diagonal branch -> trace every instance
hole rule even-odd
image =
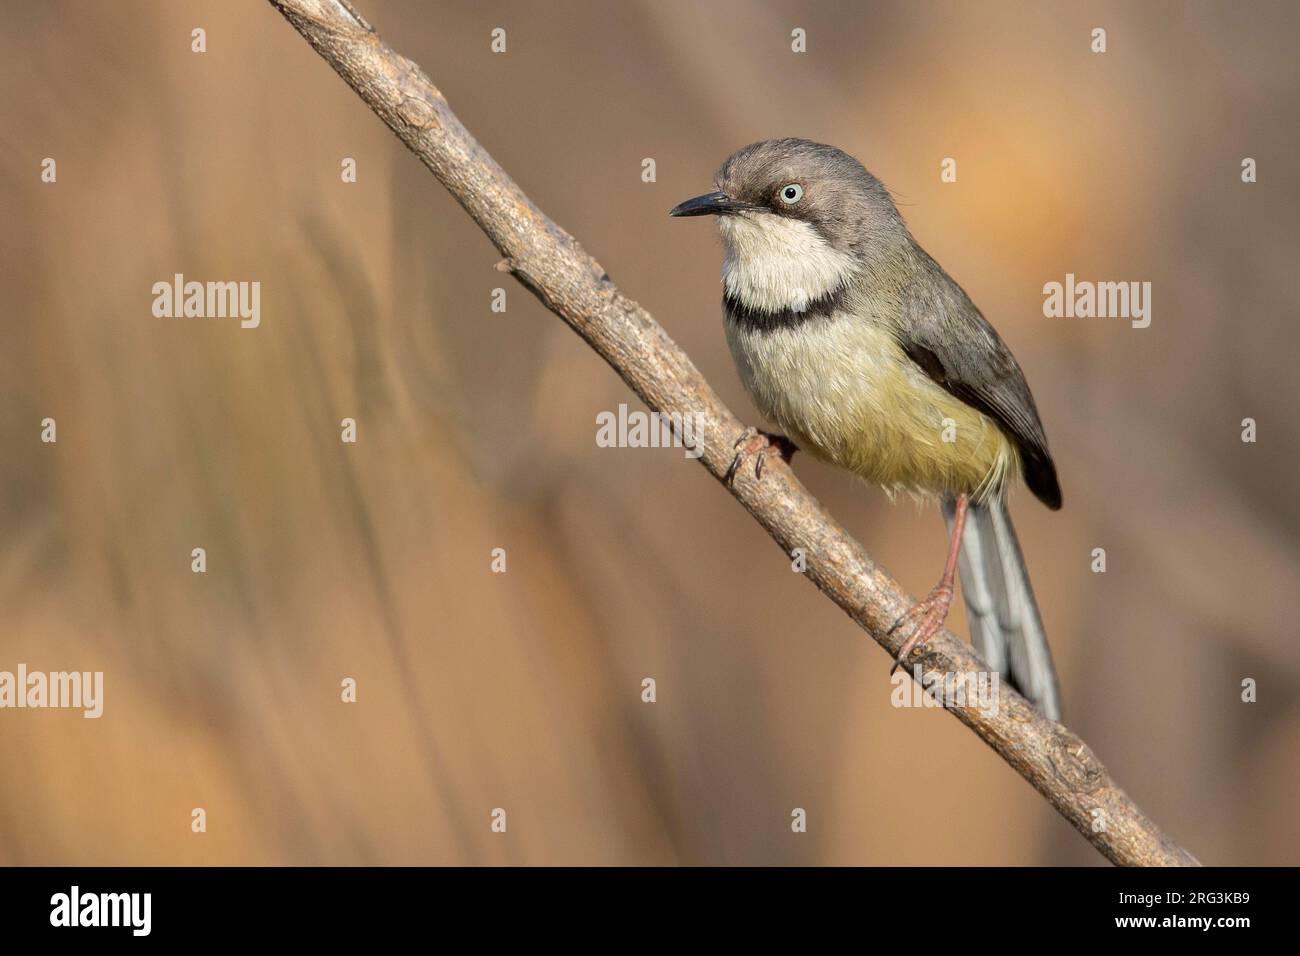
[[[269,0],[293,26],[438,178],[505,257],[497,267],[512,274],[603,357],[651,409],[701,423],[702,462],[789,555],[798,547],[807,557],[807,577],[892,655],[902,642],[888,630],[911,603],[897,583],[884,573],[780,461],[772,461],[759,482],[744,468],[730,485],[723,480],[733,456],[733,442],[745,430],[659,323],[614,285],[602,268],[576,241],[542,213],[464,127],[424,71],[389,48],[345,0]],[[1125,865],[1197,865],[1196,859],[1166,836],[1113,781],[1087,745],[1068,729],[1041,716],[1023,697],[1003,685],[995,713],[986,717],[973,702],[947,708],[1000,755],[1111,861]],[[979,672],[988,667],[968,645],[944,631],[917,654],[927,676]]]

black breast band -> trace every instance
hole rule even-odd
[[[757,309],[745,304],[736,296],[729,293],[724,296],[723,303],[728,312],[737,323],[748,328],[763,332],[795,328],[812,319],[828,317],[843,305],[846,294],[846,286],[842,284],[835,289],[811,301],[802,309],[787,308],[774,311]]]

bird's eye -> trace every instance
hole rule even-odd
[[[788,205],[792,205],[800,201],[803,195],[803,189],[798,183],[792,183],[783,187],[779,193],[782,202]]]

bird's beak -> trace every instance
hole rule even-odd
[[[677,217],[708,215],[717,215],[754,208],[751,204],[734,199],[723,192],[712,192],[685,201],[674,207],[670,212],[670,216]]]

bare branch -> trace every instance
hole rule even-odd
[[[702,464],[721,482],[731,462],[734,442],[745,427],[724,405],[684,353],[648,313],[616,288],[603,269],[576,241],[542,213],[461,124],[438,89],[416,65],[390,50],[345,0],[269,0],[441,182],[505,256],[501,264],[604,358],[652,410],[691,417],[704,425]],[[1161,831],[1114,782],[1088,746],[1066,728],[1041,716],[1023,697],[1003,685],[995,715],[983,716],[973,703],[947,708],[984,740],[1110,860],[1122,865],[1198,865],[1196,860]],[[889,628],[912,603],[896,582],[883,573],[782,462],[773,459],[758,482],[751,469],[741,468],[733,484],[722,483],[788,554],[800,547],[808,559],[806,576],[892,655],[898,651],[901,635],[888,635]],[[911,661],[921,660],[926,675],[985,671],[987,666],[968,645],[944,631]]]

